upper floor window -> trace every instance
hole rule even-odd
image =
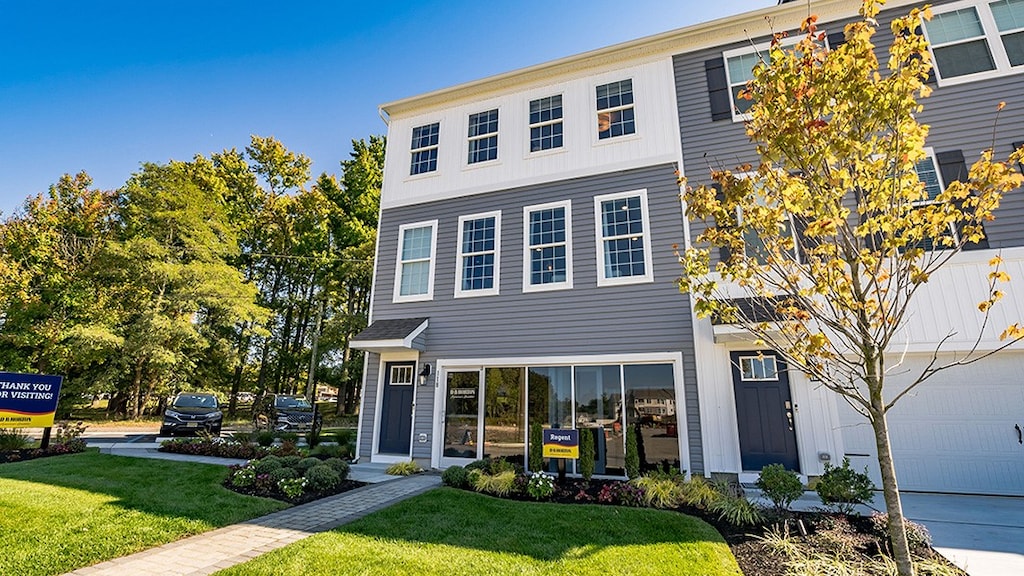
[[[432,299],[434,272],[433,264],[435,257],[437,220],[401,225],[399,229],[398,257],[393,301],[398,302],[428,300]]]
[[[597,221],[598,285],[609,285],[653,281],[646,190],[595,196],[595,210]]]
[[[413,128],[411,143],[411,160],[410,175],[436,171],[437,165],[438,146],[439,136],[439,122],[427,125]]]
[[[936,72],[940,81],[977,79],[1012,71],[1024,71],[1024,0],[999,0],[986,3],[963,2],[938,8],[930,21],[924,21],[924,27],[934,58]]]
[[[944,189],[943,185],[933,151],[929,148],[925,149],[926,156],[915,164],[915,171],[919,179],[924,185],[927,196],[927,201],[933,201]]]
[[[523,291],[535,291],[568,288],[572,288],[571,221],[571,202],[566,201],[540,205],[524,207],[525,238],[524,273]]]
[[[487,213],[460,217],[459,222],[460,234],[458,264],[458,276],[455,297],[498,294],[500,231],[500,212]]]
[[[726,71],[732,103],[734,119],[743,119],[752,105],[754,100],[740,98],[739,93],[744,90],[748,82],[753,79],[753,69],[764,60],[762,54],[758,52],[749,52],[726,57]]]
[[[488,111],[469,115],[468,137],[469,141],[468,164],[472,164],[497,159],[498,149],[498,108]]]
[[[636,133],[635,122],[633,89],[631,79],[596,86],[596,102],[598,138],[602,140],[614,137]]]
[[[530,151],[534,152],[556,148],[561,148],[563,144],[563,128],[562,124],[563,112],[561,94],[530,101],[529,119],[530,137]]]

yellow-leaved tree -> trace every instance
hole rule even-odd
[[[929,277],[965,248],[984,239],[984,223],[993,219],[1003,195],[1023,185],[1015,163],[1024,161],[1024,149],[1018,150],[1005,162],[996,161],[989,149],[971,166],[968,177],[930,198],[914,167],[923,157],[928,128],[914,119],[930,90],[926,83],[932,59],[920,30],[921,19],[931,17],[927,7],[893,20],[888,62],[881,67],[872,42],[881,1],[863,0],[860,20],[845,27],[845,43],[830,50],[812,15],[800,27],[805,34],[795,46],[785,47],[777,34],[742,95],[753,100],[745,128],[760,157],[759,165],[712,171],[713,186],[689,186],[681,179],[687,215],[701,233],[679,255],[683,271],[679,287],[690,294],[698,317],[714,316],[744,326],[754,338],[777,351],[793,368],[801,370],[843,398],[870,421],[875,437],[894,556],[900,575],[913,574],[886,419],[887,412],[909,392],[941,370],[982,360],[1024,337],[1024,329],[1016,323],[1004,329],[999,346],[979,347],[981,332],[972,348],[949,361],[940,356],[941,342],[925,368],[897,391],[885,391],[887,369],[900,358],[899,338],[916,295],[927,286]],[[977,306],[986,323],[993,305],[1003,296],[998,285],[1009,280],[998,257],[991,259],[987,294]],[[745,315],[736,298],[750,298],[769,309],[770,322],[763,313]],[[757,250],[744,249],[751,237],[757,239]]]

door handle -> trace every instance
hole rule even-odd
[[[1015,424],[1015,426],[1014,427],[1018,435],[1018,443],[1020,444],[1024,444],[1024,432],[1019,424]]]
[[[792,411],[788,410],[786,412],[786,418],[787,416],[789,430],[792,431],[794,430],[794,424],[793,415]]]

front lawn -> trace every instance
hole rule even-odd
[[[408,500],[330,532],[324,533],[218,573],[223,576],[354,574],[434,574],[447,576],[490,574],[652,574],[740,575],[739,567],[720,534],[700,520],[674,512],[592,505],[573,506],[504,500],[443,487]]]
[[[239,495],[220,485],[228,471],[222,466],[112,456],[89,452],[0,465],[0,559],[0,574],[15,574],[27,576],[58,574],[285,508],[286,504],[272,500]]]

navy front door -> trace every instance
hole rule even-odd
[[[799,471],[799,466],[793,415],[793,410],[786,364],[773,351],[734,352],[730,355],[735,393],[742,468],[745,471],[760,471],[765,465],[777,463],[783,464],[787,470]]]
[[[409,456],[412,428],[412,411],[414,387],[415,362],[395,362],[385,364],[384,385],[378,447],[378,453]]]

